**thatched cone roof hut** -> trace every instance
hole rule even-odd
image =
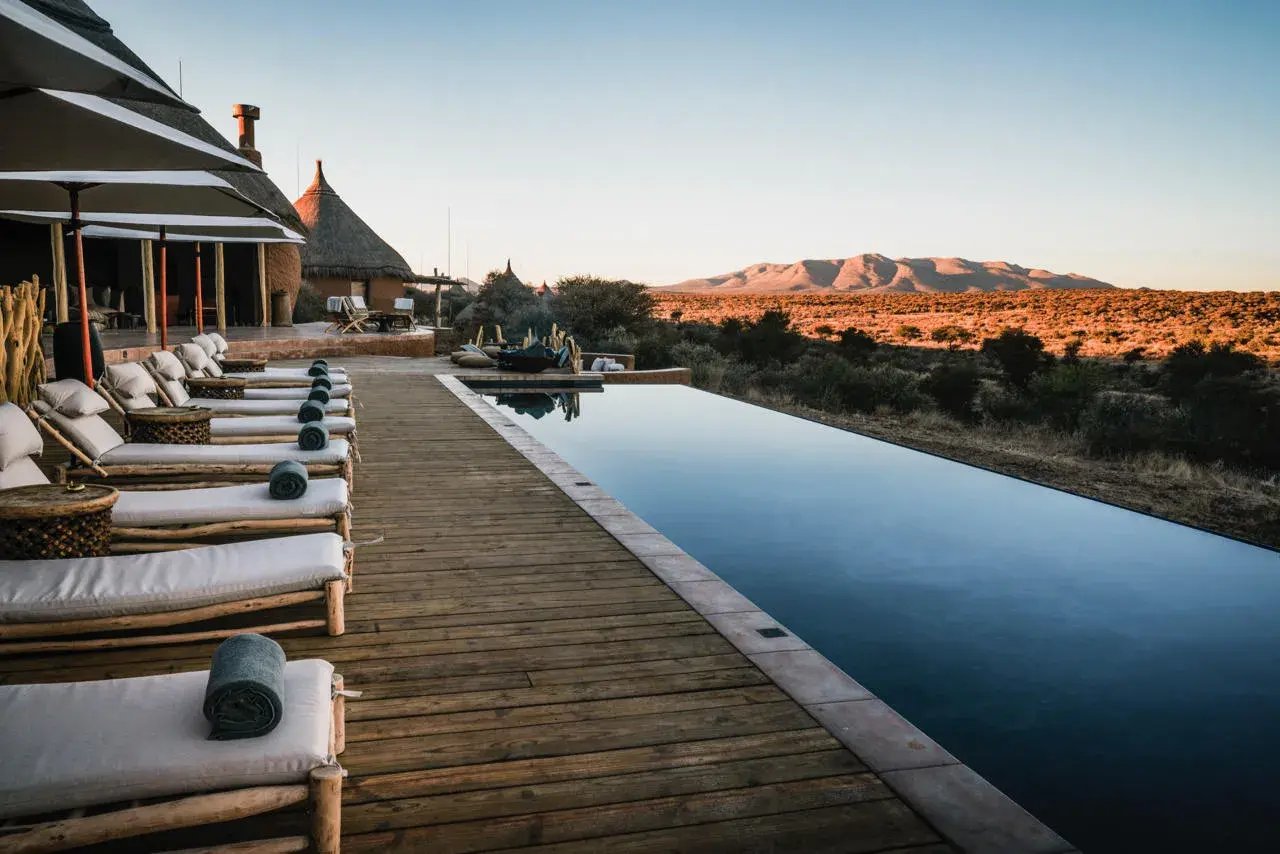
[[[317,160],[315,176],[312,183],[293,205],[309,233],[307,243],[300,248],[303,278],[311,284],[324,296],[364,295],[373,309],[389,310],[393,299],[404,295],[404,284],[416,281],[416,277],[408,263],[345,203],[328,182],[323,172],[322,161]]]

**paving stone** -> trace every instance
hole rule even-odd
[[[714,580],[670,583],[671,588],[695,609],[704,615],[749,611],[759,611],[758,607],[744,596],[722,580]]]
[[[807,705],[807,709],[870,767],[878,772],[948,764],[958,764],[958,760],[882,701],[874,698],[847,702],[832,702]]]
[[[638,556],[668,554],[684,554],[681,549],[660,533],[625,533],[614,536],[620,543],[634,554]]]
[[[710,615],[706,619],[740,651],[746,654],[791,650],[807,649],[808,645],[762,610]]]
[[[686,554],[640,555],[640,560],[659,577],[670,584],[675,582],[720,580],[718,576],[694,558]]]
[[[752,654],[748,657],[801,705],[867,699],[872,696],[870,692],[815,650],[806,649]]]

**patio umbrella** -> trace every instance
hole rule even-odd
[[[226,147],[216,145],[128,107],[129,102],[114,101],[92,95],[38,88],[0,92],[0,126],[16,130],[0,137],[0,169],[41,171],[71,168],[82,170],[235,170],[260,173],[258,166]]]
[[[88,306],[82,234],[82,196],[89,198],[88,211],[134,214],[179,214],[196,213],[205,215],[238,216],[260,214],[262,209],[241,195],[224,180],[206,172],[179,171],[126,172],[120,171],[67,171],[63,172],[0,172],[0,207],[37,212],[61,212],[64,198],[69,200],[69,218],[75,244],[78,294],[85,382],[92,388],[94,384],[90,346]],[[160,232],[161,272],[161,306],[166,305],[167,293],[165,236],[163,226]],[[161,343],[167,347],[167,319],[162,311]]]
[[[0,0],[0,98],[9,91],[40,87],[113,96],[171,104],[192,109],[111,33],[110,26],[80,0],[44,0],[38,5],[17,0]]]

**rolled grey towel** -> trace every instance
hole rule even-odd
[[[331,379],[326,375],[313,378],[311,387],[314,389],[317,388],[323,388],[327,390],[332,390],[333,384]]]
[[[297,418],[300,423],[308,423],[322,420],[325,414],[325,410],[323,405],[313,400],[308,400],[303,402],[300,407]]]
[[[313,361],[312,366],[321,365],[327,368],[328,364],[326,359],[322,358],[318,358]]]
[[[324,375],[324,376],[328,376],[328,366],[316,363],[308,368],[308,374],[313,377]]]
[[[314,451],[322,450],[329,445],[329,431],[321,421],[314,421],[306,424],[301,428],[298,437],[298,443],[301,450]]]
[[[307,399],[321,404],[326,404],[331,401],[329,391],[322,387],[313,387],[310,391]]]
[[[275,729],[283,715],[283,706],[285,653],[277,642],[258,634],[247,633],[230,637],[218,646],[213,656],[203,706],[203,714],[213,725],[209,740],[228,740],[263,736]]]
[[[276,464],[272,469],[269,475],[269,493],[272,498],[278,500],[294,500],[300,498],[307,490],[309,476],[305,465],[297,461],[287,460]]]

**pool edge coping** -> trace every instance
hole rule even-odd
[[[1077,849],[998,788],[963,763],[798,636],[654,528],[496,408],[454,374],[439,374],[434,377],[711,625],[729,643],[756,666],[936,830],[944,840],[962,850],[976,854],[1023,852],[1030,854],[1073,854]],[[784,636],[770,639],[758,634],[760,628],[782,628]]]

